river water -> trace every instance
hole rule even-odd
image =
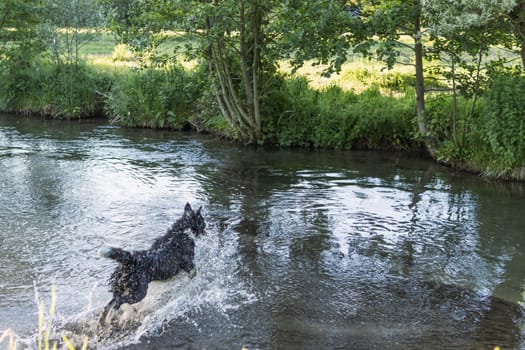
[[[525,343],[523,302],[525,285],[525,186],[494,182],[449,170],[419,157],[393,153],[254,149],[237,146],[208,136],[160,131],[120,128],[95,121],[69,122],[0,115],[0,333],[10,327],[19,339],[20,348],[34,348],[38,325],[38,301],[47,311],[54,285],[57,305],[52,329],[74,340],[88,334],[90,348],[100,349],[382,349],[524,349]],[[106,284],[115,264],[96,253],[105,245],[144,250],[181,215],[185,202],[202,207],[208,226],[206,236],[195,239],[197,274],[192,278],[183,274],[169,281],[153,283],[144,301],[119,313],[110,331],[96,329],[97,315],[111,297]]]

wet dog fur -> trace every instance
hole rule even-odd
[[[188,202],[184,209],[184,214],[168,230],[164,235],[156,239],[150,248],[146,250],[127,251],[120,248],[105,248],[100,251],[101,256],[115,260],[118,264],[109,280],[110,287],[113,297],[105,307],[99,319],[99,323],[103,323],[108,313],[112,309],[118,310],[123,303],[134,304],[139,302],[146,296],[149,282],[153,281],[170,279],[183,270],[189,273],[194,269],[194,253],[195,243],[186,231],[190,228],[195,237],[203,233],[206,225],[200,208],[195,212]]]

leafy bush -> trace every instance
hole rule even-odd
[[[96,71],[91,67],[84,64],[58,64],[50,67],[49,74],[40,84],[45,92],[43,102],[47,101],[50,106],[43,110],[54,117],[65,118],[76,118],[94,116],[101,113],[103,109],[103,100],[101,94],[109,90],[113,80],[108,76]]]
[[[102,111],[102,100],[100,92],[107,91],[112,84],[112,80],[109,76],[96,71],[92,67],[82,64],[53,64],[41,59],[30,61],[21,60],[9,62],[4,62],[3,68],[0,73],[2,79],[5,83],[0,88],[0,108],[4,111],[41,114],[61,118],[76,118],[94,116]]]
[[[200,80],[190,73],[186,72],[181,66],[172,65],[165,68],[148,68],[140,70],[135,70],[121,77],[110,92],[106,101],[105,110],[111,121],[117,123],[128,126],[141,126],[145,127],[182,129],[192,116],[195,102],[199,97],[201,86]]]
[[[406,92],[403,96],[399,97],[385,96],[379,93],[379,87],[372,87],[361,94],[355,104],[350,106],[350,110],[357,120],[350,137],[366,148],[399,149],[411,149],[419,146],[414,137],[415,131],[415,127],[414,123],[415,117],[414,97],[412,92]]]
[[[274,86],[276,87],[267,93],[267,97],[263,103],[264,108],[262,114],[264,118],[262,122],[263,134],[264,143],[276,144],[287,147],[292,146],[310,146],[311,138],[318,113],[317,98],[318,93],[308,88],[308,81],[304,78],[295,78],[287,81],[283,80]]]
[[[361,94],[345,91],[336,86],[331,86],[321,91],[309,89],[307,80],[303,78],[294,78],[284,82],[279,90],[272,92],[272,110],[267,114],[263,124],[263,132],[265,142],[287,147],[294,146],[322,148],[348,149],[352,148],[383,149],[406,149],[415,147],[413,121],[415,117],[414,96],[408,93],[400,98],[381,95],[377,86],[365,91]]]
[[[124,44],[120,44],[116,45],[113,51],[112,56],[112,60],[122,62],[131,61],[135,60],[135,56],[131,50],[128,46],[128,45]]]
[[[34,61],[24,56],[24,52],[16,52],[15,54],[6,59],[0,60],[0,80],[3,82],[0,85],[0,107],[5,111],[15,111],[26,112],[31,110],[32,104],[29,94],[35,87],[34,77],[38,71],[35,67]]]
[[[389,71],[386,73],[382,73],[379,77],[379,83],[380,87],[385,88],[396,91],[403,91],[414,86],[415,84],[415,76],[412,74],[403,73],[394,71]]]
[[[315,123],[312,137],[313,146],[317,148],[331,148],[342,149],[352,147],[352,131],[357,122],[356,116],[349,111],[349,107],[357,102],[358,96],[353,93],[347,92],[336,86],[331,86],[318,93],[316,105],[317,104],[319,110],[318,117]]]
[[[519,72],[515,74],[496,74],[493,78],[492,83],[484,101],[484,109],[477,127],[478,136],[483,142],[485,146],[485,162],[488,170],[495,169],[508,172],[524,166],[525,164],[525,111],[523,107],[525,104],[525,78]]]

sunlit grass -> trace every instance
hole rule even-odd
[[[97,38],[82,44],[80,52],[86,63],[99,67],[113,67],[117,71],[123,72],[127,69],[140,67],[142,62],[149,64],[151,61],[148,55],[141,57],[135,54],[129,46],[118,42],[109,34],[100,34]],[[187,59],[181,51],[176,48],[184,42],[184,39],[171,39],[162,44],[154,53],[158,55],[167,55],[180,64],[187,70],[195,69],[198,65],[198,61],[194,59]]]
[[[4,342],[6,340],[8,340],[8,344],[7,349],[10,350],[16,350],[17,348],[18,342],[18,338],[16,334],[13,330],[9,329],[8,329],[4,331],[0,337],[0,344]]]
[[[410,77],[413,76],[413,66],[397,64],[392,70],[386,69],[385,65],[380,62],[356,56],[343,64],[340,71],[327,76],[324,73],[328,67],[324,65],[315,64],[311,61],[306,62],[303,66],[296,70],[292,75],[305,77],[309,82],[309,86],[314,89],[319,90],[325,89],[332,85],[336,85],[346,91],[352,91],[356,93],[360,93],[374,86],[380,87],[383,93],[391,93],[395,91],[404,92],[404,90],[410,83]],[[281,71],[286,74],[291,74],[292,68],[289,62],[282,61],[279,66]]]
[[[373,86],[379,86],[383,92],[391,94],[396,91],[402,91],[407,82],[405,76],[415,75],[413,66],[398,64],[391,70],[387,69],[384,63],[363,58],[359,55],[349,57],[347,62],[343,65],[341,71],[328,77],[323,74],[327,69],[327,65],[315,65],[312,61],[308,61],[292,74],[292,68],[289,62],[284,60],[279,61],[279,68],[282,73],[305,77],[309,82],[309,86],[314,89],[324,89],[334,84],[347,91],[362,92]],[[148,63],[148,57],[138,58],[125,44],[119,44],[114,36],[106,32],[95,33],[87,31],[85,35],[91,35],[89,40],[85,41],[81,46],[80,53],[87,63],[106,70],[112,69],[119,73],[125,73],[126,69],[140,67],[141,59]],[[187,59],[184,54],[183,46],[196,46],[197,42],[192,35],[181,32],[163,32],[164,40],[154,52],[158,55],[166,55],[170,57],[189,71],[197,67],[198,61],[194,59]]]
[[[58,340],[51,340],[53,321],[56,311],[56,288],[53,284],[51,292],[51,300],[46,318],[45,312],[46,310],[44,302],[37,299],[38,305],[38,326],[37,349],[40,350],[56,350],[58,346]],[[18,347],[19,337],[13,330],[7,328],[0,337],[0,344],[7,340],[7,350],[17,350]],[[75,347],[68,337],[62,334],[61,339],[65,346],[69,350],[75,350]],[[88,346],[88,338],[86,335],[83,339],[81,350],[87,350]]]

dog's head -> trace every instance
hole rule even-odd
[[[189,203],[187,203],[184,209],[184,214],[185,218],[188,222],[193,234],[197,237],[201,234],[205,233],[205,229],[206,225],[204,218],[201,213],[202,207],[201,207],[196,211],[194,211]]]

